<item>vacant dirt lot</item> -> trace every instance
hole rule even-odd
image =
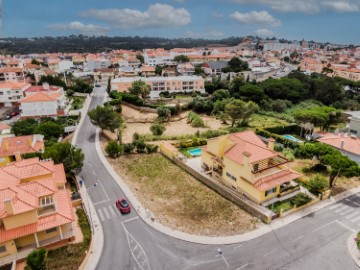
[[[111,165],[114,167],[118,174],[122,176],[128,185],[143,205],[151,211],[157,221],[171,228],[198,235],[217,236],[222,236],[238,234],[255,229],[260,222],[245,211],[235,205],[200,183],[190,175],[171,162],[160,154],[154,154],[148,155],[145,154],[141,155],[135,155],[123,156],[117,159],[108,159]]]
[[[157,117],[157,113],[142,113],[129,107],[122,105],[122,115],[126,122],[126,127],[123,132],[123,142],[126,143],[131,142],[133,134],[136,132],[140,134],[147,134],[151,133],[150,127]],[[222,125],[221,121],[209,116],[205,115],[201,115],[202,118],[207,127],[208,128],[194,128],[189,125],[186,120],[187,112],[183,112],[177,117],[173,119],[172,118],[170,122],[166,123],[165,122],[166,130],[163,135],[180,135],[193,134],[198,131],[205,131],[209,129],[218,129],[221,127],[226,127],[226,125]],[[113,136],[107,133],[108,136],[115,138],[115,135]]]

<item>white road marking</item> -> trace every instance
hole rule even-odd
[[[294,242],[299,240],[303,238],[303,236],[300,236],[292,240],[290,241],[293,242]]]
[[[237,270],[243,269],[245,267],[249,265],[247,264],[244,265],[236,269]]]
[[[98,182],[100,185],[108,201],[110,201],[109,197],[104,188],[100,180],[98,178]]]
[[[349,206],[345,205],[335,210],[334,212],[338,213],[342,211],[344,211],[344,210],[349,208]]]
[[[356,202],[349,199],[345,199],[345,200],[350,202],[358,206],[360,206],[360,204]]]
[[[98,205],[104,203],[109,202],[109,200],[105,200],[98,202],[92,204],[94,205]]]
[[[337,221],[335,220],[332,221],[321,226],[313,230],[312,232],[315,232],[333,223]]]
[[[101,209],[98,209],[98,212],[100,216],[102,222],[103,221],[105,220],[104,217],[104,216],[101,210]]]
[[[330,207],[328,208],[331,210],[335,209],[341,206],[341,204],[336,204]]]
[[[360,213],[359,216],[350,220],[351,222],[355,222],[359,220],[360,220]]]
[[[264,254],[263,257],[265,257],[277,251],[275,250],[273,250],[269,252]]]
[[[338,224],[351,231],[354,233],[357,231],[347,225],[337,220],[334,221],[338,223]]]
[[[132,221],[135,220],[139,219],[139,218],[137,215],[136,217],[130,218],[126,220],[125,220],[121,223],[127,223]]]
[[[243,246],[244,245],[237,245],[239,246],[235,246],[234,249],[237,249]]]
[[[359,212],[354,212],[350,214],[345,217],[347,219],[349,219],[357,215],[359,215]]]
[[[120,215],[120,213],[118,209],[115,205],[113,205],[111,206],[115,209],[115,213],[118,215]]]
[[[110,215],[109,214],[106,207],[104,207],[103,210],[107,219],[110,219]]]
[[[111,205],[108,206],[109,211],[112,215],[114,218],[116,215]]]
[[[349,213],[353,211],[354,209],[355,208],[352,208],[345,210],[338,214],[340,215],[341,215],[341,216]]]
[[[136,242],[135,243],[141,250],[145,258],[146,265],[148,270],[151,270],[150,264],[146,254],[143,248],[142,247],[135,239],[127,230],[123,222],[121,223],[123,227],[126,234],[127,239],[129,248],[130,248],[130,251],[133,257],[141,269],[141,270],[145,270],[141,263],[140,263],[132,250],[131,246],[131,242],[132,243]]]

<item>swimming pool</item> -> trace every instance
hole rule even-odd
[[[187,152],[192,156],[200,156],[202,152],[202,149],[200,148],[195,148],[197,149],[188,150]]]
[[[281,137],[288,139],[297,143],[302,143],[303,141],[296,138],[291,135],[287,134],[285,135],[284,135]]]

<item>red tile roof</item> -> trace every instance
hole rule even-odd
[[[343,146],[343,150],[350,153],[357,155],[360,155],[360,139],[355,137],[352,137],[346,134],[341,135],[341,134],[336,135],[334,134],[329,134],[319,139],[318,140],[318,141],[341,150],[341,145]]]
[[[251,163],[253,163],[262,160],[268,159],[272,157],[275,157],[279,155],[278,153],[267,148],[266,144],[252,131],[244,131],[246,132],[235,133],[229,135],[228,139],[234,142],[233,146],[224,153],[224,156],[242,165],[243,153],[245,152],[250,154],[249,158]]]
[[[63,94],[57,93],[52,93],[50,94],[42,92],[40,92],[33,95],[28,96],[24,98],[19,102],[23,103],[40,102],[48,102],[55,101]]]
[[[290,181],[298,178],[303,175],[290,169],[287,170],[278,172],[261,178],[257,180],[254,184],[255,188],[264,191],[268,190],[282,184],[286,182],[290,182]]]
[[[0,157],[14,156],[18,151],[21,154],[29,153],[33,153],[40,152],[43,148],[44,150],[44,145],[43,136],[41,135],[28,135],[26,136],[8,137],[0,139]]]

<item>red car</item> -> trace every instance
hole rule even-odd
[[[118,199],[116,202],[116,206],[120,211],[122,213],[129,213],[131,210],[131,208],[127,200],[123,198],[122,199]]]
[[[11,112],[10,114],[12,117],[16,116],[20,114],[20,113],[21,112],[15,111]]]

